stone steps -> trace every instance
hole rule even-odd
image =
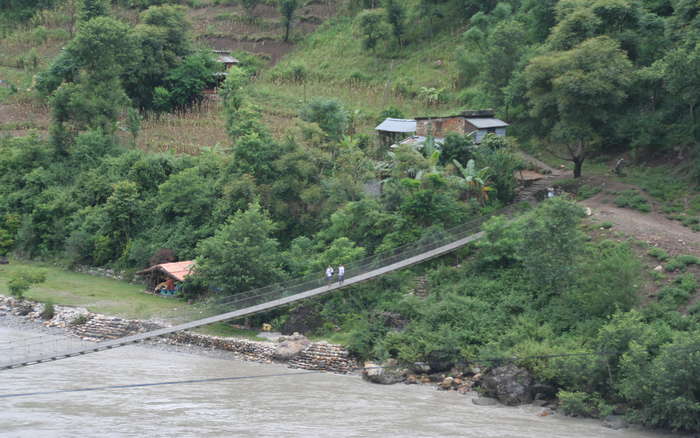
[[[429,294],[429,282],[426,276],[418,276],[416,279],[416,284],[413,291],[414,295],[423,298],[427,298]]]

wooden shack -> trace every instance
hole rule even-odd
[[[194,260],[177,262],[158,264],[136,273],[144,278],[147,286],[147,290],[152,293],[159,293],[165,295],[174,295],[177,290],[177,283],[182,283],[192,272],[195,264]]]

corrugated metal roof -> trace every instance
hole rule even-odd
[[[509,126],[507,123],[499,119],[493,118],[466,118],[466,120],[477,128],[480,129],[496,128]]]
[[[387,118],[378,126],[375,129],[379,131],[401,133],[410,133],[416,131],[416,120],[410,119],[403,119]]]
[[[148,273],[155,270],[159,270],[179,281],[184,281],[186,277],[190,275],[195,263],[194,261],[182,261],[180,262],[166,263],[153,266],[145,270],[138,272],[138,274],[143,274]]]

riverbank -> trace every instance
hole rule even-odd
[[[240,338],[212,336],[184,331],[175,333],[148,341],[144,344],[163,347],[170,346],[198,354],[205,353],[209,355],[222,353],[226,356],[242,360],[263,363],[282,363],[294,368],[323,371],[343,374],[357,371],[360,367],[343,346],[322,342],[311,342],[303,336],[296,334],[279,338],[275,341],[258,341]],[[45,304],[26,300],[21,300],[0,295],[0,324],[9,328],[77,338],[83,341],[95,342],[116,339],[165,327],[162,322],[124,319],[91,312],[84,308],[54,305],[52,314],[47,316]]]
[[[440,390],[463,394],[467,403],[471,405],[497,408],[501,403],[495,398],[480,396],[474,387],[482,384],[484,370],[474,368],[467,370],[452,370],[442,373],[430,373],[425,364],[416,364],[416,369],[404,369],[391,363],[377,364],[366,363],[363,367],[348,357],[346,350],[339,346],[322,342],[311,342],[302,336],[285,337],[279,342],[252,341],[247,339],[226,338],[183,332],[143,343],[147,347],[169,352],[192,354],[214,359],[235,360],[268,364],[280,364],[295,368],[359,375],[358,371],[363,370],[363,379],[384,385],[395,383],[413,384],[420,386],[433,386]],[[129,330],[159,327],[155,322],[127,320],[90,313],[86,309],[60,306],[55,306],[52,319],[42,319],[40,315],[44,310],[44,304],[18,300],[0,295],[0,327],[26,332],[57,336],[79,337],[93,342],[129,334]],[[534,400],[524,404],[534,416],[541,417],[558,416],[555,404],[536,395]],[[620,429],[629,427],[621,418],[612,418],[602,424],[609,428]],[[346,369],[339,369],[340,362],[346,364]],[[99,331],[101,337],[96,336]]]

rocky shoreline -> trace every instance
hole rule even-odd
[[[377,384],[433,385],[440,391],[454,391],[472,397],[472,403],[481,406],[505,405],[509,406],[530,405],[542,408],[537,416],[547,416],[555,414],[557,408],[556,389],[536,383],[528,371],[511,364],[489,370],[474,366],[462,366],[436,372],[427,363],[417,363],[407,368],[392,360],[383,363],[365,362],[362,367],[343,346],[322,342],[312,342],[302,335],[283,336],[275,341],[255,341],[246,339],[211,336],[184,331],[175,333],[148,341],[143,344],[151,347],[224,359],[234,359],[264,363],[281,363],[293,368],[343,374],[360,372],[364,380]],[[44,304],[0,295],[0,326],[25,331],[39,332],[49,335],[76,337],[86,341],[96,342],[113,339],[163,327],[160,323],[150,321],[130,320],[93,313],[83,308],[56,306],[50,320],[44,313]],[[607,427],[618,429],[629,426],[621,417],[613,416],[602,423]]]

